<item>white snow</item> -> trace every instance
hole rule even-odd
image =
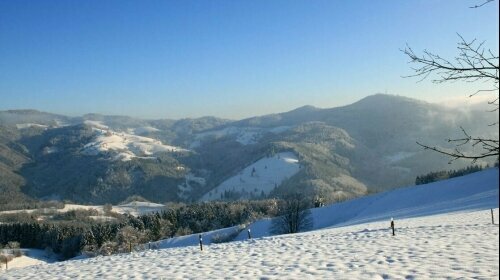
[[[165,209],[165,205],[149,202],[132,201],[132,202],[126,204],[116,205],[112,205],[112,211],[123,214],[126,213],[136,216],[153,212],[157,212]],[[62,213],[74,210],[89,210],[93,209],[97,210],[100,214],[104,214],[103,205],[89,205],[69,204],[65,204],[63,209],[57,209],[53,208],[18,210],[14,210],[0,211],[0,215],[3,214],[9,214],[23,212],[27,213],[31,213],[35,211],[40,211],[45,214],[58,213]],[[99,220],[100,219],[108,219],[104,216],[100,216]]]
[[[262,132],[260,128],[246,127],[226,127],[226,128],[219,130],[203,132],[196,135],[196,140],[191,144],[191,148],[197,147],[200,145],[200,141],[206,137],[211,136],[211,137],[220,138],[230,136],[234,136],[237,142],[243,145],[255,144],[259,140],[262,135]]]
[[[182,236],[154,242],[151,244],[155,244],[157,248],[161,249],[182,247],[191,246],[199,246],[199,234],[189,234],[191,235]],[[210,244],[217,242],[212,242],[215,236],[219,235],[223,235],[230,234],[236,232],[243,232],[243,228],[237,226],[212,231],[203,233],[202,236],[204,246]]]
[[[499,225],[491,225],[489,211],[474,211],[455,214],[447,214],[401,220],[396,220],[396,236],[392,237],[387,222],[381,222],[288,235],[228,243],[205,245],[202,252],[197,246],[184,247],[162,250],[155,250],[36,266],[10,271],[2,276],[7,279],[161,279],[363,279],[497,279],[499,271]],[[204,237],[204,241],[210,238]]]
[[[17,129],[24,129],[34,127],[45,129],[49,128],[48,127],[47,125],[38,124],[34,123],[23,123],[21,124],[16,124]]]
[[[86,120],[83,123],[86,125],[92,126],[92,127],[100,129],[108,129],[109,127],[105,125],[100,121]]]
[[[219,138],[231,136],[235,137],[235,141],[239,142],[240,144],[245,145],[256,144],[262,137],[266,132],[277,134],[284,132],[290,129],[290,126],[281,126],[272,128],[246,127],[239,127],[231,126],[223,129],[212,131],[203,132],[196,135],[196,139],[190,146],[190,148],[194,148],[199,147],[203,139],[209,136]]]
[[[225,191],[244,192],[258,196],[263,191],[266,195],[270,193],[275,186],[279,186],[285,179],[290,177],[299,171],[299,165],[298,160],[295,154],[291,152],[283,152],[270,157],[265,157],[250,165],[243,169],[239,174],[228,179],[208,193],[199,200],[204,201],[216,200],[221,198],[221,194]]]
[[[51,154],[59,152],[59,149],[57,147],[53,147],[47,146],[42,150],[43,154],[48,155],[46,154]]]
[[[34,249],[21,249],[23,255],[19,257],[14,258],[11,262],[8,263],[8,270],[14,270],[25,267],[29,266],[42,264],[51,263],[55,262],[56,260],[54,255],[48,256],[44,250]],[[1,273],[5,271],[5,264],[0,263],[0,280],[2,277]]]
[[[407,187],[360,198],[319,208],[311,209],[314,222],[314,229],[320,229],[333,226],[338,227],[384,220],[388,220],[392,217],[397,219],[431,215],[456,211],[463,211],[475,209],[486,209],[498,207],[499,190],[498,189],[499,175],[497,167],[488,170],[474,173],[469,175],[423,185]],[[256,222],[250,226],[252,232],[255,237],[261,237],[270,235],[269,227],[271,223],[271,219],[265,219]],[[237,240],[244,240],[246,235],[240,235]]]
[[[165,209],[165,205],[156,203],[146,202],[134,201],[126,204],[122,204],[115,206],[113,206],[113,211],[120,213],[127,213],[131,215],[137,216],[153,212],[157,212]]]
[[[136,134],[138,135],[150,133],[160,131],[159,129],[149,126],[143,126],[145,127],[131,128],[127,130],[127,131],[132,134]]]
[[[203,234],[204,250],[199,251],[197,234],[161,241],[159,247],[171,249],[154,250],[35,266],[9,271],[1,276],[6,279],[131,279],[235,279],[462,279],[498,279],[499,272],[498,181],[498,169],[495,168],[461,177],[425,185],[404,188],[312,210],[316,230],[292,235],[264,236],[269,227],[269,220],[261,220],[251,225],[253,240],[247,240],[245,229],[237,238],[241,241],[208,245],[217,231]],[[396,235],[392,236],[389,226],[390,217],[395,217]],[[494,208],[496,224],[491,224],[490,208]],[[231,228],[218,231],[227,233],[237,229]]]
[[[86,120],[85,123],[92,126],[94,131],[96,131],[98,135],[94,138],[92,142],[86,144],[81,152],[87,155],[96,155],[102,153],[112,152],[112,160],[118,160],[127,161],[133,158],[155,159],[154,154],[161,152],[167,152],[188,151],[178,147],[162,144],[162,142],[155,139],[122,132],[118,132],[110,130],[104,125],[99,122]]]

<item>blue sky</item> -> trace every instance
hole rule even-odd
[[[332,107],[348,104],[371,94],[385,92],[432,101],[440,101],[463,96],[475,91],[478,85],[461,83],[438,85],[400,77],[411,74],[407,58],[399,51],[408,43],[417,51],[425,49],[450,57],[456,53],[457,32],[467,39],[477,38],[486,41],[486,45],[498,54],[498,0],[477,10],[468,7],[482,1],[471,0],[381,1],[278,1],[270,0],[234,1],[203,0],[195,1],[72,1],[17,1],[0,1],[0,110],[27,108],[72,115],[88,113],[120,114],[149,118],[177,118],[210,115],[234,119],[289,110],[308,104],[319,107]]]

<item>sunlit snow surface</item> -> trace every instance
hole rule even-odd
[[[0,278],[10,279],[157,279],[162,277],[166,279],[224,279],[228,278],[261,279],[443,279],[473,278],[482,279],[498,279],[499,267],[499,226],[491,224],[489,210],[456,214],[448,214],[402,220],[396,220],[397,231],[395,237],[391,236],[387,222],[379,222],[339,228],[322,230],[293,235],[273,237],[205,246],[203,253],[196,247],[189,247],[141,252],[30,267],[20,270],[11,270]],[[496,214],[498,219],[498,208]]]
[[[97,121],[87,121],[84,123],[93,127],[92,128],[97,134],[93,141],[85,145],[81,152],[87,155],[95,155],[108,152],[113,152],[113,156],[112,159],[126,161],[136,157],[141,158],[155,158],[153,155],[160,152],[171,152],[188,151],[178,147],[163,144],[161,141],[147,137],[121,132],[112,131],[108,127]]]
[[[215,279],[428,279],[498,279],[499,270],[498,181],[498,169],[492,169],[463,177],[421,186],[404,188],[313,210],[316,231],[292,235],[272,236],[237,241],[228,243],[206,245],[201,253],[194,235],[180,239],[164,241],[164,245],[179,245],[184,247],[156,250],[28,267],[0,274],[0,278],[9,279]],[[264,219],[251,225],[253,236],[264,235],[269,226]],[[392,236],[389,227],[390,216],[395,218],[396,236]],[[495,208],[496,225],[491,224],[490,208]],[[210,241],[206,234],[203,242]]]
[[[299,170],[299,162],[296,155],[291,152],[282,152],[269,157],[265,157],[244,168],[239,174],[228,179],[208,193],[203,196],[200,200],[205,201],[221,199],[221,195],[226,191],[230,191],[239,193],[244,192],[248,194],[252,194],[258,197],[262,192],[266,195],[270,193],[274,188],[280,185],[283,181],[297,173]]]
[[[56,257],[52,254],[53,255],[48,255],[48,253],[43,250],[37,249],[21,249],[23,255],[15,258],[10,262],[8,264],[9,269],[17,269],[29,266],[41,264],[50,263],[57,261]],[[2,279],[2,272],[4,272],[5,266],[4,264],[0,264],[0,279]],[[7,250],[9,249],[4,249]]]
[[[22,124],[16,124],[16,127],[19,129],[23,129],[30,128],[32,127],[45,129],[49,127],[46,125],[39,124],[33,123],[24,123]]]

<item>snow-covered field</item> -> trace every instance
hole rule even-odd
[[[13,260],[8,263],[8,269],[15,269],[22,268],[28,266],[36,265],[55,262],[56,260],[54,255],[48,255],[44,250],[34,249],[22,249],[23,255],[19,257],[14,258]],[[0,264],[0,280],[2,277],[1,272],[5,270],[5,264]]]
[[[316,230],[292,235],[269,236],[269,220],[262,220],[250,225],[254,239],[248,241],[244,230],[235,242],[205,245],[203,252],[198,249],[197,235],[193,235],[159,242],[160,248],[171,248],[41,265],[12,270],[0,275],[0,279],[213,279],[439,279],[499,279],[499,212],[498,169],[494,168],[462,177],[420,186],[409,187],[312,210]],[[390,216],[395,218],[396,236],[392,236],[389,226]],[[215,232],[204,234],[204,243],[209,243]],[[491,223],[490,208],[494,208],[496,224]],[[219,231],[227,232],[235,228]]]
[[[249,194],[253,194],[257,198],[262,192],[266,195],[270,193],[274,187],[279,186],[283,180],[292,176],[299,171],[299,163],[295,154],[291,152],[283,152],[270,157],[263,158],[248,166],[237,175],[226,180],[214,189],[203,196],[200,200],[203,201],[207,201],[221,199],[221,195],[226,191]]]
[[[134,201],[126,204],[122,204],[115,206],[113,206],[113,211],[117,212],[122,214],[127,213],[131,215],[137,216],[153,212],[157,212],[161,211],[165,209],[165,205],[149,202]]]
[[[399,279],[498,279],[499,271],[499,226],[491,224],[489,211],[485,210],[455,214],[444,214],[426,217],[396,220],[396,236],[392,237],[386,221],[339,228],[327,229],[292,235],[287,235],[205,246],[202,252],[196,247],[185,247],[163,250],[155,250],[112,256],[27,267],[19,270],[13,269],[0,276],[4,279],[219,279]],[[496,214],[498,219],[498,208]]]

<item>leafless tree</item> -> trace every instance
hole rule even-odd
[[[278,210],[277,217],[273,219],[271,231],[276,234],[282,234],[295,233],[311,229],[313,225],[313,220],[309,208],[312,206],[309,200],[298,194],[295,194],[287,196],[278,202]]]
[[[492,106],[491,112],[498,114],[499,106],[499,56],[483,46],[485,42],[479,42],[475,39],[467,42],[462,36],[458,35],[460,39],[457,46],[458,54],[454,59],[450,60],[429,51],[425,50],[420,54],[415,53],[413,49],[407,45],[403,52],[410,59],[409,63],[415,65],[412,69],[414,74],[405,77],[418,77],[421,81],[433,75],[432,82],[437,83],[454,82],[458,81],[467,82],[480,82],[490,85],[486,88],[480,89],[469,95],[472,97],[483,92],[487,92],[494,95],[488,103]],[[427,145],[417,142],[422,147],[451,157],[450,163],[457,159],[468,159],[474,162],[480,159],[499,156],[499,139],[487,138],[479,136],[471,136],[461,126],[461,130],[464,136],[456,139],[447,139],[447,142],[455,145],[454,150],[448,150],[440,147]],[[473,147],[481,147],[480,151],[467,153],[463,151],[464,145],[469,145]],[[498,121],[492,124],[485,124],[493,127],[498,125]],[[481,6],[492,1],[487,0]]]
[[[144,234],[137,229],[131,226],[126,226],[122,228],[121,228],[117,235],[117,241],[119,245],[119,251],[124,252],[131,252],[135,246],[140,244],[141,242],[146,241],[142,238],[144,238]]]

